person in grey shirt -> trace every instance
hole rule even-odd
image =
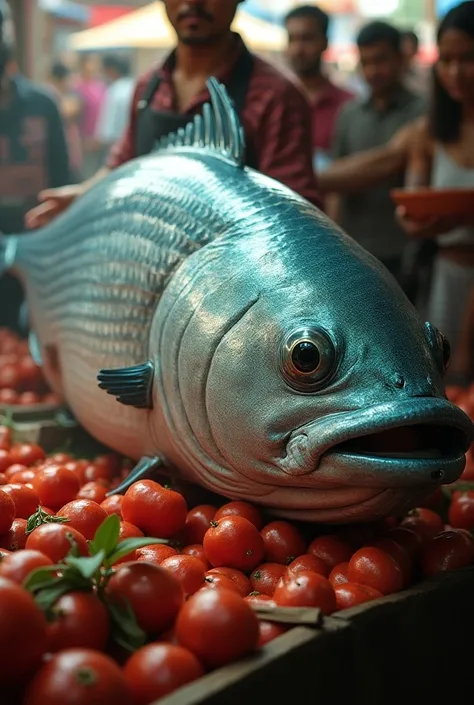
[[[404,65],[401,33],[394,27],[383,22],[373,22],[362,29],[357,40],[362,74],[370,90],[369,96],[349,102],[342,108],[337,123],[332,152],[333,158],[337,159],[383,146],[388,143],[403,126],[415,120],[426,112],[426,104],[423,98],[412,93],[403,85]],[[328,207],[329,215],[335,219],[345,231],[382,262],[396,278],[400,278],[403,253],[407,239],[395,218],[395,207],[390,197],[390,189],[403,186],[403,173],[392,175],[382,182],[364,191],[350,192],[331,199]]]

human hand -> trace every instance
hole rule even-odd
[[[45,226],[83,194],[84,188],[84,184],[77,184],[53,189],[45,190],[39,193],[38,198],[41,203],[25,214],[25,224],[27,228],[34,229]]]

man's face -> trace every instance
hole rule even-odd
[[[238,4],[243,0],[163,0],[168,18],[176,32],[180,41],[190,45],[211,43],[228,32],[233,21]]]
[[[296,74],[301,76],[310,75],[318,71],[321,63],[322,55],[327,47],[327,41],[321,28],[314,19],[306,18],[293,18],[288,21],[286,26],[288,34],[287,58],[292,69]]]
[[[388,92],[394,88],[400,81],[403,70],[403,56],[393,48],[388,42],[383,41],[369,46],[359,48],[360,58],[360,65],[363,76],[374,95],[383,94]]]

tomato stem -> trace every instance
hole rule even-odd
[[[76,673],[76,681],[81,685],[93,685],[97,682],[98,678],[96,672],[90,668],[79,668]]]

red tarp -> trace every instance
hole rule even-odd
[[[90,14],[88,24],[88,28],[96,27],[98,26],[114,20],[128,13],[136,10],[137,6],[128,6],[94,5],[90,7]]]

